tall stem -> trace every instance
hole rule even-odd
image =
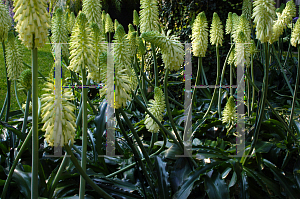
[[[257,125],[255,129],[254,136],[254,138],[251,144],[250,150],[246,154],[246,156],[243,156],[241,160],[241,163],[244,165],[248,156],[249,155],[251,154],[255,146],[258,139],[259,132],[262,120],[263,119],[264,109],[266,101],[268,88],[268,79],[269,61],[269,48],[268,43],[263,43],[265,52],[265,58],[264,73],[263,88],[262,97],[260,105],[260,110],[259,112]]]
[[[3,104],[3,106],[0,113],[0,121],[2,117],[6,106],[7,104],[8,98],[8,94],[7,92],[5,100]]]
[[[159,86],[158,73],[158,69],[156,57],[156,53],[154,44],[151,44],[151,47],[153,55],[154,67],[155,81],[155,87],[158,87]]]
[[[32,104],[32,168],[31,189],[31,198],[38,198],[38,167],[39,169],[38,163],[39,159],[38,154],[39,147],[38,136],[38,88],[38,60],[37,58],[38,56],[36,47],[33,47],[32,52]]]
[[[183,143],[181,138],[180,135],[179,135],[173,119],[172,114],[169,103],[168,96],[168,87],[167,89],[168,79],[169,70],[168,68],[165,72],[164,87],[164,91],[166,106],[168,117],[170,121],[172,127],[177,139],[182,146],[183,146]]]
[[[200,82],[200,79],[202,67],[202,57],[198,57],[198,67],[196,80],[195,85],[198,86]],[[196,92],[196,88],[193,89],[192,100],[192,105],[193,105],[196,99],[195,100]]]
[[[254,55],[251,55],[251,74],[252,82],[254,82],[254,76],[253,61]],[[252,98],[251,111],[253,111],[255,99],[255,91],[256,93],[254,86],[252,88]]]
[[[23,113],[24,115],[25,113],[25,112],[22,107],[18,97],[17,90],[16,81],[15,79],[14,84],[15,94],[18,105],[20,109]]]
[[[82,110],[82,147],[81,162],[81,166],[83,171],[86,172],[86,164],[87,154],[86,156],[87,148],[87,91],[84,87],[86,84],[86,72],[85,68],[82,68]],[[80,179],[80,184],[79,197],[80,199],[84,199],[85,191],[85,180],[83,176],[81,174]]]
[[[113,197],[108,194],[102,189],[93,182],[90,177],[86,174],[85,170],[83,170],[82,166],[81,168],[76,158],[70,148],[69,145],[65,145],[64,147],[67,152],[71,157],[70,157],[75,167],[81,176],[82,177],[83,177],[92,188],[103,197],[107,199],[114,199]]]
[[[232,70],[233,70],[232,65],[233,65],[231,62],[230,67],[230,96],[233,96],[233,88],[232,87],[233,83],[233,79]]]
[[[27,126],[27,122],[29,111],[30,99],[31,95],[31,91],[29,90],[28,89],[27,96],[26,105],[25,109],[24,118],[22,129],[22,135],[25,135],[26,128]]]
[[[296,98],[297,98],[297,92],[299,83],[299,79],[300,73],[299,75],[300,65],[299,61],[300,59],[300,49],[299,45],[297,45],[298,53],[298,62],[297,73],[295,86],[294,93],[293,97],[292,106],[291,112],[290,119],[288,127],[290,128],[292,123],[294,111]]]
[[[4,59],[5,71],[6,75],[7,89],[7,107],[6,111],[5,122],[8,122],[10,107],[10,82],[7,71],[6,56],[5,44],[3,40],[2,42],[3,53]]]

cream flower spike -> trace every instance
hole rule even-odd
[[[247,41],[247,38],[243,31],[240,31],[238,34],[236,41],[235,52],[235,56],[234,60],[235,62],[235,66],[237,66],[242,59],[244,59],[247,66],[249,66],[250,62],[250,48],[249,44],[243,44],[251,41]],[[241,57],[242,55],[243,57],[243,58]]]
[[[46,9],[47,7],[46,0],[14,0],[14,13],[15,11],[14,19],[16,20],[17,24],[16,28],[19,33],[19,37],[22,42],[26,47],[30,48],[39,47],[43,47],[44,43],[46,43],[47,39],[49,22],[50,17]],[[33,37],[34,39],[34,46],[33,46]]]
[[[233,13],[232,16],[232,27],[233,25],[232,29],[232,33],[238,28],[239,22],[239,16],[235,13]]]
[[[201,12],[196,18],[193,24],[192,29],[192,47],[194,56],[201,57],[205,57],[206,51],[207,51],[208,41],[208,25],[206,17],[204,12]]]
[[[290,24],[293,18],[296,14],[296,7],[293,1],[289,1],[284,9],[280,15],[280,13],[276,13],[278,17],[273,26],[273,34],[269,41],[271,44],[278,40],[281,34],[282,35],[284,31],[284,30],[286,27],[286,25]]]
[[[215,12],[213,15],[213,17],[210,32],[210,41],[212,45],[217,45],[215,46],[221,45],[222,47],[223,37],[223,26],[221,21],[217,13]]]
[[[104,10],[102,12],[102,29],[103,33],[106,33],[105,23],[106,21],[106,14]]]
[[[239,18],[239,22],[237,27],[233,33],[232,36],[234,40],[234,42],[237,42],[238,33],[241,31],[243,32],[245,37],[245,41],[243,42],[248,43],[249,43],[251,39],[251,31],[250,24],[245,15],[243,13]]]
[[[262,44],[263,43],[270,41],[268,40],[272,37],[273,31],[273,27],[272,29],[273,22],[275,19],[275,5],[274,7],[275,2],[272,0],[255,0],[253,4],[254,5],[253,14],[254,22],[256,25],[256,38],[260,40]]]
[[[157,46],[161,49],[162,53],[163,62],[165,63],[165,69],[170,69],[170,71],[178,71],[183,63],[184,59],[184,54],[183,45],[180,43],[179,38],[173,35],[169,36],[170,32],[169,30],[166,36],[163,32],[162,34],[158,32],[150,31],[152,32],[146,32],[141,35],[141,37],[145,39],[148,42],[152,43],[156,46]]]
[[[139,16],[136,10],[134,10],[133,13],[133,25],[134,25],[138,26],[139,24],[139,20],[140,22],[139,17]]]
[[[140,22],[140,29],[141,33],[152,31],[159,31],[159,18],[158,5],[158,1],[156,0],[141,0],[140,2],[141,6],[139,22]]]
[[[120,24],[119,24],[115,33],[113,42],[115,42],[114,47],[114,56],[116,59],[116,61],[122,63],[124,66],[129,67],[130,67],[131,59],[131,55],[129,42],[127,38],[127,36],[122,25]]]
[[[32,76],[31,69],[26,69],[20,74],[18,86],[20,88],[17,90],[22,91],[23,91],[27,92],[30,88],[31,90],[32,82]]]
[[[114,32],[114,25],[111,18],[109,14],[107,12],[105,19],[105,33]]]
[[[163,113],[164,115],[166,105],[165,104],[164,94],[162,90],[158,87],[155,87],[154,92],[154,100],[150,100],[149,102],[150,102],[148,109],[152,115],[153,114],[160,122],[163,120]],[[148,131],[152,132],[153,133],[158,133],[159,129],[159,127],[157,123],[147,114],[146,115],[144,123]]]
[[[6,40],[8,32],[10,28],[11,24],[11,19],[7,8],[1,1],[0,6],[0,41],[2,42]]]
[[[292,29],[291,38],[291,45],[295,47],[300,44],[300,20],[298,19],[293,30]]]
[[[62,91],[62,95],[58,97],[58,94],[53,94],[54,88],[54,84],[48,82],[43,90],[48,93],[42,95],[42,100],[41,98],[42,106],[42,116],[44,124],[42,130],[47,132],[45,134],[45,139],[50,146],[62,146],[68,143],[70,139],[72,143],[74,143],[75,131],[76,126],[75,122],[76,118],[74,113],[75,107],[69,100],[73,100],[74,98],[73,94],[70,88],[64,89]]]
[[[97,23],[92,23],[91,28],[91,34],[93,49],[95,54],[93,63],[94,63],[96,67],[94,68],[97,70],[93,71],[89,71],[88,78],[89,78],[96,82],[100,82],[101,81],[100,74],[100,63],[101,65],[100,58],[102,52],[106,51],[106,45],[103,43],[102,42],[103,40],[102,33]]]
[[[235,63],[235,49],[234,46],[228,58],[227,62],[229,65]]]
[[[247,20],[250,21],[252,16],[252,1],[250,0],[243,0],[242,10],[242,14],[243,14],[245,15]]]
[[[72,32],[72,30],[75,24],[75,16],[73,12],[72,11],[68,20],[67,22],[66,20],[68,32],[70,35]]]
[[[89,71],[95,71],[96,67],[93,62],[94,60],[94,56],[95,56],[93,48],[93,42],[90,33],[91,31],[89,25],[88,27],[87,19],[84,13],[80,12],[77,17],[76,19],[76,23],[72,31],[72,33],[70,43],[70,64],[67,68],[77,73],[81,73],[81,69],[85,68],[83,67],[88,67]]]
[[[119,24],[118,20],[116,19],[115,18],[114,25],[114,29],[115,33]]]
[[[102,30],[102,19],[101,12],[102,8],[101,1],[99,0],[83,0],[83,4],[82,7],[83,13],[85,13],[88,20],[90,24],[95,23],[98,25],[100,30]]]
[[[228,15],[228,17],[226,21],[225,33],[228,34],[232,33],[233,31],[233,25],[232,12],[229,12]]]
[[[223,111],[223,112],[222,116],[223,114],[222,121],[224,123],[230,123],[232,124],[235,120],[236,122],[236,112],[234,98],[233,96],[230,96],[227,102]]]
[[[21,45],[20,45],[12,32],[11,31],[8,35],[8,40],[6,52],[7,70],[9,79],[13,81],[14,80],[18,80],[23,68],[23,53],[24,53]]]
[[[58,8],[55,13],[55,14],[52,19],[52,30],[51,41],[54,43],[68,43],[68,35],[67,24],[63,15],[63,13],[62,9]],[[69,56],[68,45],[64,44],[61,46],[62,50],[62,54],[67,57]],[[54,52],[55,45],[52,45],[53,49],[52,49]]]

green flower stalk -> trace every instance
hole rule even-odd
[[[139,18],[139,15],[137,11],[135,9],[133,12],[133,24],[137,26],[139,26],[139,20],[140,22]]]
[[[88,27],[88,22],[86,16],[83,12],[80,12],[78,16],[77,15],[76,23],[72,31],[72,33],[70,43],[70,64],[67,68],[77,73],[80,73],[82,69],[86,67],[91,71],[95,71],[96,67],[94,63],[93,63],[95,55],[93,48],[93,42],[90,34],[91,30],[89,26]]]
[[[222,47],[223,37],[223,26],[221,21],[217,13],[215,12],[213,15],[213,17],[210,32],[210,41],[212,45],[216,45],[217,46],[221,45]]]
[[[26,92],[30,89],[31,89],[32,84],[32,80],[31,78],[32,76],[31,69],[27,69],[25,70],[21,73],[19,77],[19,81],[18,85],[19,89],[17,90],[21,91],[24,90]]]
[[[226,21],[225,32],[227,34],[231,34],[233,31],[233,25],[232,12],[229,12],[228,15],[228,17]]]
[[[300,42],[300,20],[296,20],[298,21],[295,24],[295,26],[293,30],[292,29],[291,38],[291,45],[295,47],[297,47],[297,43],[299,46]]]
[[[129,23],[128,28],[128,34],[129,34],[136,31],[131,23],[130,25]]]
[[[150,112],[152,114],[161,122],[163,119],[163,114],[165,111],[166,106],[165,103],[164,94],[162,90],[158,87],[155,87],[154,92],[154,100],[150,100],[149,103],[150,101],[149,107],[147,108]],[[153,133],[158,133],[159,129],[159,126],[147,113],[144,122],[147,129],[149,131]]]
[[[204,12],[201,12],[196,18],[192,27],[192,47],[194,56],[201,57],[205,57],[205,54],[207,50],[208,42],[208,25],[206,17]]]
[[[235,106],[236,104],[234,100],[234,97],[232,96],[230,96],[228,100],[222,113],[222,122],[225,123],[233,124],[236,119],[236,110]]]
[[[61,96],[57,96],[59,95],[52,92],[55,90],[53,83],[47,83],[45,88],[42,89],[48,93],[42,95],[42,100],[41,98],[42,106],[42,116],[44,124],[42,130],[46,131],[45,135],[45,139],[49,145],[55,147],[59,146],[63,146],[71,140],[71,143],[74,143],[75,131],[76,126],[75,121],[76,120],[74,112],[76,106],[69,101],[74,99],[74,97],[71,89],[67,88],[62,90]],[[57,128],[62,128],[60,133],[60,129]]]
[[[296,14],[296,7],[294,2],[293,1],[289,1],[286,5],[286,6],[282,12],[283,13],[276,12],[276,13],[278,17],[273,26],[273,34],[269,41],[271,44],[273,43],[279,39],[280,35],[282,35],[284,30],[285,29],[287,24],[290,24],[293,18]]]
[[[105,33],[110,33],[114,32],[114,25],[111,18],[109,14],[107,12],[105,19]]]
[[[14,18],[17,22],[16,28],[19,33],[19,37],[25,46],[29,47],[27,48],[42,47],[47,40],[49,21],[49,15],[46,9],[46,0],[15,0],[14,3],[14,11],[15,13]],[[33,37],[34,39],[34,47],[33,44]]]
[[[139,17],[140,27],[141,33],[143,33],[151,31],[159,31],[159,22],[158,1],[156,0],[141,0],[140,3],[141,3],[140,18]]]
[[[52,31],[51,39],[52,43],[68,43],[68,36],[67,21],[66,23],[65,18],[63,15],[63,10],[60,8],[58,8],[55,13],[55,14],[52,19],[52,25],[51,33]],[[62,51],[62,55],[66,57],[69,57],[68,45],[64,44],[61,47]],[[53,44],[52,49],[54,52],[55,46]]]
[[[242,10],[242,14],[243,14],[245,15],[247,20],[250,21],[252,16],[252,1],[250,0],[243,0]]]
[[[7,8],[1,1],[0,6],[0,41],[3,42],[6,40],[8,32],[10,28],[11,24],[11,19]]]
[[[169,69],[171,71],[178,71],[180,68],[184,60],[184,54],[183,45],[180,43],[179,38],[173,35],[169,37],[170,31],[168,31],[167,35],[152,31],[150,32],[146,32],[141,35],[142,38],[154,45],[157,46],[161,49],[163,61],[165,64],[165,69]]]
[[[23,67],[23,50],[21,45],[20,45],[12,32],[11,31],[8,35],[8,41],[6,51],[6,55],[7,69],[9,80],[13,81],[18,79],[22,71]]]
[[[90,24],[95,23],[98,25],[100,30],[102,29],[102,23],[101,12],[102,8],[101,1],[97,0],[83,0],[83,4],[82,9],[83,9],[83,13],[85,13],[88,20]]]
[[[256,38],[260,40],[262,44],[263,43],[267,42],[272,37],[273,31],[273,22],[275,19],[275,5],[274,7],[275,2],[272,0],[257,0],[252,4],[254,5],[253,14],[254,22],[256,25]]]

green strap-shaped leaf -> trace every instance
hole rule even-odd
[[[299,198],[300,193],[299,190],[294,189],[293,186],[292,182],[287,178],[283,175],[282,171],[279,169],[272,163],[266,159],[263,159],[263,161],[267,167],[269,167],[272,172],[274,175],[275,179],[279,181],[280,185],[283,187],[284,191],[284,192],[289,198],[293,199]]]
[[[204,176],[205,181],[204,182],[204,183],[206,191],[210,199],[228,199],[230,198],[229,194],[229,190],[227,185],[224,179],[222,179],[221,175],[219,172],[215,172],[214,170],[212,177]]]
[[[171,198],[169,196],[170,184],[169,181],[169,174],[166,169],[166,163],[162,161],[162,159],[158,156],[156,156],[155,159],[155,165],[158,175],[158,184],[159,194],[160,198],[165,199]]]
[[[191,192],[195,181],[199,180],[201,175],[203,175],[215,167],[223,163],[224,162],[214,162],[209,164],[208,164],[201,168],[199,168],[195,171],[191,172],[189,176],[183,183],[179,190],[174,194],[173,199],[187,199]]]

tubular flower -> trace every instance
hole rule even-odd
[[[232,33],[233,31],[233,25],[232,12],[229,12],[228,15],[228,17],[226,21],[225,33],[228,34]]]
[[[14,11],[15,13],[14,18],[17,22],[16,28],[19,33],[19,37],[25,46],[29,47],[27,48],[42,47],[47,39],[49,20],[50,17],[46,9],[46,0],[14,0]],[[34,46],[33,46],[33,37],[34,39]]]
[[[232,27],[233,25],[232,29],[232,33],[236,30],[239,24],[239,16],[235,13],[233,13],[232,16]]]
[[[256,38],[260,40],[262,44],[263,43],[267,42],[272,36],[273,30],[272,26],[275,19],[275,5],[274,7],[275,2],[272,0],[257,0],[252,4],[254,5],[253,14],[254,22],[256,25]]]
[[[234,63],[235,61],[235,48],[233,48],[228,58],[227,62],[229,65]]]
[[[102,42],[103,40],[100,28],[99,28],[98,24],[94,23],[92,23],[91,28],[91,34],[92,42],[94,53],[95,54],[93,63],[96,65],[94,66],[96,66],[94,71],[89,71],[88,78],[90,78],[94,81],[96,82],[100,82],[101,81],[100,76],[100,56],[106,49],[105,50],[105,46]]]
[[[242,14],[243,14],[245,15],[247,20],[250,21],[252,16],[252,1],[250,0],[243,0],[242,10]]]
[[[25,70],[20,74],[18,86],[20,91],[24,90],[26,93],[30,88],[31,90],[32,80],[32,76],[31,69],[27,69]]]
[[[149,102],[150,102],[148,109],[151,114],[152,114],[161,122],[163,118],[163,115],[166,105],[165,106],[164,94],[162,90],[160,88],[156,87],[154,90],[154,100],[150,100]],[[144,123],[149,132],[156,133],[159,131],[159,127],[157,123],[147,114],[145,118],[145,119]]]
[[[133,13],[133,24],[137,26],[139,25],[139,16],[136,10],[134,10]]]
[[[236,42],[235,53],[235,65],[237,66],[242,63],[240,63],[240,62],[245,59],[245,64],[248,65],[250,64],[250,49],[249,44],[243,44],[245,43],[247,38],[246,37],[243,31],[240,31],[238,34]]]
[[[55,43],[67,43],[68,41],[68,32],[66,22],[65,23],[65,19],[63,16],[63,12],[60,8],[56,10],[55,14],[52,19],[52,32],[51,41]],[[63,44],[61,47],[63,56],[69,57],[68,47],[68,44]],[[55,45],[54,44],[53,47],[53,51],[55,47]]]
[[[291,40],[291,45],[295,47],[300,44],[300,20],[297,20],[297,21],[293,30],[292,29]]]
[[[115,41],[114,48],[114,55],[116,58],[117,62],[119,62],[123,64],[124,66],[129,67],[130,65],[131,58],[130,55],[131,55],[129,42],[127,38],[127,36],[122,25],[120,23],[119,25],[114,36],[114,43]]]
[[[222,47],[223,35],[223,26],[221,21],[217,13],[215,12],[213,15],[212,23],[210,31],[210,41],[212,45],[217,45],[215,46],[221,45]]]
[[[192,27],[192,47],[194,56],[201,57],[205,57],[205,54],[207,50],[208,40],[208,25],[206,17],[204,12],[201,12],[197,17]]]
[[[101,96],[106,94],[107,92],[107,97],[108,103],[116,109],[121,108],[123,105],[125,108],[127,100],[131,100],[130,94],[131,92],[131,84],[130,77],[127,75],[128,71],[127,67],[123,66],[122,64],[117,62],[116,64],[115,62],[114,67],[112,67],[108,66],[106,70],[107,76],[108,77],[104,79],[105,88],[101,90]],[[108,55],[108,60],[109,58],[112,55]],[[115,78],[110,78],[113,77]]]
[[[53,93],[54,87],[54,83],[47,83],[45,88],[43,90],[48,93],[42,95],[42,100],[41,98],[42,106],[42,116],[44,124],[42,130],[46,131],[45,135],[45,139],[50,146],[62,146],[68,143],[70,139],[73,144],[74,143],[75,131],[76,124],[75,123],[75,113],[74,115],[75,105],[68,101],[74,99],[71,89],[63,89],[61,95]]]
[[[135,30],[134,32],[128,33],[127,38],[129,42],[130,48],[131,57],[133,57],[135,54],[138,47],[137,38],[137,33]]]
[[[178,37],[173,36],[169,36],[170,32],[169,30],[167,34],[167,35],[152,31],[150,32],[146,32],[141,35],[142,38],[160,48],[162,52],[162,57],[165,64],[165,68],[170,70],[171,71],[175,70],[175,72],[179,70],[184,60],[184,52],[182,44],[178,41]]]
[[[222,119],[223,123],[233,123],[236,119],[236,112],[234,98],[233,96],[230,96],[223,111],[223,115]]]
[[[245,43],[249,43],[251,39],[251,31],[250,24],[245,15],[243,13],[239,18],[239,22],[237,27],[234,31],[232,37],[233,35],[234,42],[237,42],[238,33],[241,31],[244,33],[245,39]]]
[[[118,19],[115,19],[114,24],[114,31],[116,31],[119,24],[120,23],[116,20]]]
[[[8,76],[10,80],[17,80],[19,77],[22,71],[23,67],[23,50],[21,46],[15,38],[14,34],[10,32],[8,35],[8,43],[6,51],[7,68]]]
[[[86,17],[84,13],[80,12],[78,16],[77,15],[76,23],[72,31],[72,33],[70,43],[70,64],[67,68],[75,72],[80,73],[83,68],[87,66],[89,70],[89,71],[93,71],[97,70],[93,62],[95,54],[94,55],[93,46],[93,42],[90,35],[91,30],[90,29],[87,22],[88,22]]]
[[[9,29],[11,25],[11,19],[7,8],[1,1],[0,6],[0,41],[2,42],[6,40]]]
[[[269,42],[271,43],[271,44],[279,39],[280,35],[282,35],[286,25],[290,24],[296,14],[296,7],[294,2],[293,1],[289,1],[286,5],[286,6],[282,12],[283,13],[276,12],[278,13],[276,13],[278,17],[274,24],[273,25],[273,32],[272,39],[271,37]]]
[[[156,0],[141,0],[140,3],[141,3],[140,18],[140,27],[141,33],[147,32],[150,31],[158,31],[159,29],[159,22],[158,1]]]
[[[68,32],[70,35],[75,24],[75,16],[73,12],[71,12],[70,16],[68,20],[67,22],[66,20]]]
[[[102,29],[105,34],[106,31],[105,24],[106,18],[106,14],[104,10],[102,12]]]
[[[83,4],[82,9],[83,9],[83,13],[85,13],[88,20],[90,24],[95,23],[98,25],[100,30],[102,29],[102,25],[101,12],[102,8],[101,3],[101,1],[97,0],[83,0]]]
[[[111,18],[109,14],[107,12],[105,19],[105,33],[114,32],[114,25]]]

